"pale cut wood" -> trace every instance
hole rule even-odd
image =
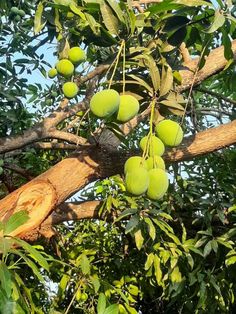
[[[0,201],[0,221],[4,222],[11,216],[19,211],[26,210],[29,216],[29,220],[25,224],[20,226],[9,234],[12,236],[20,236],[26,232],[31,230],[35,228],[42,223],[42,222],[49,214],[54,207],[56,203],[57,199],[55,190],[50,182],[41,180],[36,181],[32,181],[24,185],[20,188],[14,192],[5,197],[4,201]]]

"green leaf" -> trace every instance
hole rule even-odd
[[[124,218],[125,217],[132,215],[136,213],[137,213],[138,209],[139,208],[129,208],[127,209],[122,212],[121,213],[118,218],[115,219],[115,222],[117,222]]]
[[[17,229],[17,228],[25,223],[29,220],[29,216],[26,210],[22,210],[22,211],[17,212],[12,215],[5,224],[4,227],[4,235],[8,235],[9,234],[13,231]]]
[[[12,249],[11,248],[10,252],[16,255],[19,255],[24,261],[25,259],[25,261],[29,268],[31,268],[36,277],[38,278],[40,282],[44,282],[44,279],[40,272],[39,268],[36,265],[32,260],[27,257],[25,257],[27,256],[18,250]]]
[[[168,261],[171,256],[171,252],[168,250],[163,250],[159,252],[160,256],[160,257],[162,261],[163,265],[165,265],[167,261]]]
[[[10,298],[11,294],[12,286],[11,278],[11,274],[4,262],[0,262],[0,277],[1,287],[5,292],[7,297]]]
[[[172,282],[174,282],[178,283],[182,281],[182,275],[180,271],[179,272],[179,268],[180,267],[176,266],[171,273],[170,278]]]
[[[99,295],[97,307],[97,314],[104,314],[104,312],[106,308],[106,297],[104,293],[100,293]]]
[[[129,233],[130,232],[138,225],[139,221],[139,219],[137,215],[133,215],[135,216],[132,216],[126,226],[125,230],[125,234]]]
[[[128,10],[129,22],[129,24],[131,35],[133,35],[136,27],[136,16],[134,12],[132,11],[134,10]]]
[[[166,69],[163,65],[162,70],[161,81],[160,92],[160,96],[164,96],[165,95],[171,90],[173,83],[173,77],[172,70],[168,65]]]
[[[147,11],[151,12],[150,16],[152,16],[154,14],[161,12],[165,12],[171,10],[175,10],[179,8],[180,8],[180,4],[176,4],[176,1],[170,0],[166,0],[159,3],[155,4],[154,4],[148,7]]]
[[[168,107],[178,109],[182,111],[184,111],[184,107],[177,102],[178,101],[166,99],[164,100],[163,100],[159,103],[161,104]]]
[[[49,271],[49,266],[47,260],[42,256],[43,255],[32,246],[26,242],[20,239],[13,237],[14,241],[27,251],[34,260],[42,267],[46,270]]]
[[[216,281],[213,275],[211,275],[210,278],[210,282],[211,284],[220,296],[222,295],[221,290]]]
[[[211,241],[210,241],[205,245],[203,253],[204,257],[205,257],[210,254],[210,253],[212,249]]]
[[[150,253],[147,258],[144,268],[146,270],[148,270],[152,265],[154,261],[154,254],[152,253]]]
[[[110,7],[104,3],[101,3],[100,6],[101,13],[103,18],[103,21],[107,29],[111,34],[118,35],[119,30],[118,25],[118,21],[116,17],[114,16],[112,11]]]
[[[207,33],[213,33],[222,26],[225,22],[225,16],[222,15],[218,9],[215,13],[214,21],[213,22],[211,26],[206,30],[204,31]]]
[[[216,240],[212,240],[211,243],[212,248],[215,253],[217,253],[218,249],[218,244]]]
[[[224,56],[226,60],[229,60],[233,58],[232,44],[229,36],[227,32],[223,27],[222,30],[222,42],[224,46]]]
[[[100,282],[97,276],[93,275],[95,276],[91,276],[90,279],[94,287],[95,293],[97,293],[100,287]]]
[[[12,239],[7,238],[3,237],[0,237],[0,254],[4,255],[3,256],[3,257],[8,253],[10,248],[12,245]]]
[[[232,256],[226,259],[225,262],[226,266],[229,266],[236,263],[236,255],[234,256]]]
[[[163,29],[163,32],[171,32],[176,31],[181,28],[188,24],[190,20],[187,17],[183,16],[172,16],[167,19],[165,25]]]
[[[138,84],[143,86],[148,91],[152,94],[153,94],[153,90],[151,86],[150,86],[142,79],[135,75],[131,74],[129,76],[134,79],[134,80],[138,82]]]
[[[175,3],[177,4],[181,4],[187,6],[207,6],[211,7],[214,6],[210,3],[206,1],[198,0],[176,0]]]
[[[111,305],[107,308],[106,309],[104,313],[105,314],[117,314],[119,313],[119,309],[118,304],[113,304]]]
[[[160,86],[160,75],[159,70],[154,59],[151,55],[143,54],[140,55],[135,58],[138,59],[144,60],[143,61],[145,65],[149,70],[153,86],[153,87],[155,91],[159,90]]]
[[[175,32],[169,37],[168,36],[168,40],[167,40],[170,45],[175,46],[179,46],[184,40],[186,36],[187,32],[187,28],[186,27],[182,27]]]
[[[70,276],[67,274],[63,274],[63,276],[62,276],[60,281],[59,286],[58,296],[61,297],[66,290],[67,285],[68,285],[69,280],[70,282]]]
[[[234,204],[234,205],[228,208],[228,213],[233,212],[231,211],[236,211],[236,204]]]
[[[139,250],[141,249],[144,241],[144,239],[142,235],[141,229],[139,229],[139,230],[135,232],[134,237],[135,235],[135,240],[136,246],[138,249]]]
[[[82,20],[86,21],[86,17],[84,13],[82,11],[76,4],[72,3],[71,5],[70,3],[70,10],[77,15],[81,17]]]
[[[225,239],[220,237],[219,237],[215,239],[217,240],[216,241],[220,244],[230,249],[234,248],[233,247],[232,245],[235,243],[231,241],[225,241]]]
[[[90,273],[90,263],[86,255],[85,254],[81,254],[80,261],[81,271],[82,269],[83,274],[85,274],[85,275]]]
[[[144,221],[148,224],[148,228],[149,234],[153,241],[154,239],[155,241],[156,234],[156,230],[154,225],[153,224],[153,223],[150,218],[146,217],[145,216]]]
[[[113,0],[106,0],[107,3],[112,9],[116,14],[116,15],[121,22],[125,24],[124,13],[121,9],[119,3],[117,1]]]
[[[96,36],[100,36],[101,34],[101,25],[97,22],[93,16],[87,13],[85,13],[86,19],[92,31]]]
[[[162,272],[160,264],[160,258],[156,255],[154,255],[154,261],[153,261],[155,273],[156,280],[158,285],[159,285],[163,284],[161,283],[162,277]]]
[[[35,14],[34,21],[34,33],[37,34],[43,29],[46,23],[47,22],[42,22],[42,15],[44,8],[43,2],[40,2],[37,7]]]
[[[190,255],[192,254],[186,254],[187,259],[189,266],[190,264],[191,269],[193,269],[194,265],[194,260],[192,256]]]

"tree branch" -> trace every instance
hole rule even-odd
[[[32,180],[33,178],[33,177],[27,170],[20,167],[16,165],[7,163],[6,162],[3,164],[3,168],[10,170],[24,177],[28,180]]]
[[[0,153],[4,153],[16,149],[21,148],[29,144],[49,138],[52,138],[50,132],[53,128],[54,130],[58,124],[67,118],[71,117],[79,111],[84,111],[88,108],[89,100],[92,95],[88,95],[88,97],[83,101],[72,106],[67,106],[67,100],[62,101],[63,107],[59,106],[59,108],[48,117],[41,122],[25,132],[21,135],[0,139]],[[185,64],[188,69],[180,70],[180,73],[182,77],[182,84],[176,88],[180,92],[190,88],[194,80],[194,85],[197,85],[207,78],[223,69],[227,63],[227,61],[224,57],[224,47],[222,46],[213,50],[206,59],[205,65],[197,74],[194,78],[194,74],[198,66],[199,58],[190,61]],[[98,67],[82,78],[78,79],[78,83],[85,82],[105,72],[109,68],[110,64],[106,64]],[[139,122],[148,115],[148,111],[136,117],[123,126],[124,134],[136,127]],[[236,58],[236,39],[232,43],[232,50]]]
[[[231,99],[211,90],[201,87],[202,88],[198,87],[193,90],[197,91],[211,95],[218,99],[221,99],[227,102],[233,104],[231,105],[236,105],[236,100]]]
[[[115,151],[111,152],[101,149],[97,146],[92,146],[87,148],[81,148],[71,156],[58,163],[47,171],[10,194],[0,201],[0,220],[4,220],[15,212],[24,209],[28,211],[30,219],[25,228],[21,226],[20,231],[14,231],[14,235],[24,235],[25,232],[37,227],[46,219],[49,214],[63,202],[77,191],[81,189],[87,184],[98,178],[102,178],[119,173],[123,173],[123,166],[128,157],[138,152],[125,152]],[[236,121],[210,129],[185,139],[181,145],[177,148],[167,151],[163,158],[167,161],[172,162],[191,159],[236,143]],[[35,221],[35,214],[40,216]],[[32,190],[38,192],[32,195]],[[46,203],[43,201],[47,199]]]
[[[204,66],[201,70],[197,72],[197,75],[195,75],[196,70],[197,70],[200,58],[197,58],[188,62],[183,65],[189,69],[179,70],[182,79],[181,85],[177,87],[177,92],[181,92],[190,88],[194,79],[194,86],[199,85],[203,81],[215,74],[221,71],[226,65],[228,61],[224,58],[224,46],[220,46],[212,51],[210,53],[206,58],[206,61]],[[235,60],[236,58],[236,40],[231,41],[232,49]]]
[[[186,138],[183,142],[178,148],[170,150],[165,154],[164,159],[167,161],[173,162],[192,159],[197,156],[199,156],[227,147],[231,145],[236,144],[236,119],[234,121],[214,128],[208,129],[202,132],[200,132],[193,136]]]

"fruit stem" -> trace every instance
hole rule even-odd
[[[115,64],[113,72],[109,82],[108,90],[109,89],[111,88],[111,83],[112,85],[113,80],[118,64],[120,55],[122,51],[125,41],[123,40],[120,47],[115,60]]]
[[[125,41],[123,41],[124,45],[123,46],[123,94],[125,94],[125,63],[126,59],[125,50],[126,46],[125,48]]]
[[[149,125],[150,123],[150,130],[149,130],[147,142],[143,152],[142,158],[145,159],[147,158],[149,154],[149,149],[151,144],[151,149],[153,149],[152,141],[153,127],[153,122],[155,107],[155,98],[153,98],[150,104],[151,108],[150,120]]]

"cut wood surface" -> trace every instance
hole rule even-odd
[[[10,216],[19,211],[26,210],[29,216],[28,220],[25,224],[20,226],[9,234],[12,236],[18,236],[22,235],[26,232],[34,229],[41,224],[43,220],[47,217],[54,207],[57,202],[57,198],[55,189],[53,187],[49,182],[38,179],[39,180],[34,180],[24,185],[20,188],[14,192],[5,197],[0,203],[0,220],[3,222],[9,219]]]

